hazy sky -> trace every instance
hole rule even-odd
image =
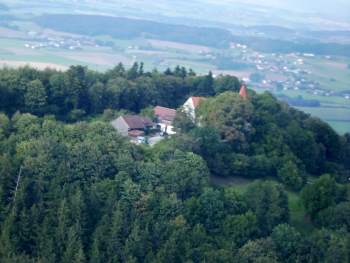
[[[300,11],[309,12],[320,12],[326,14],[334,14],[338,13],[344,15],[350,15],[350,0],[261,0],[225,0],[223,1],[230,2],[251,3],[259,5],[279,7],[280,8],[292,9]]]

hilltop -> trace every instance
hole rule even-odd
[[[328,125],[279,101],[270,93],[258,94],[251,90],[240,95],[240,80],[231,76],[220,76],[214,79],[211,73],[199,77],[191,70],[181,67],[160,72],[146,72],[141,64],[136,64],[128,70],[121,65],[103,74],[80,66],[73,66],[66,72],[51,70],[39,71],[31,68],[3,69],[0,74],[0,129],[0,262],[253,262],[294,262],[299,260],[310,262],[347,262],[349,258],[349,177],[350,135],[340,136]],[[179,109],[173,122],[178,132],[152,147],[134,144],[115,130],[110,123],[112,119],[125,114],[138,114],[147,116],[155,104]],[[180,107],[191,95],[205,98],[198,102],[195,119],[189,118]],[[210,179],[214,177],[259,180],[245,185],[214,185]]]

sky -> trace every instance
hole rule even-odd
[[[335,15],[346,16],[350,17],[350,0],[262,0],[264,1],[258,0],[223,0],[229,2],[235,3],[235,2],[255,4],[257,5],[270,6],[286,9],[291,9],[295,10],[309,13],[310,12],[314,12],[331,15]]]
[[[36,3],[45,7],[47,3],[52,3],[56,6],[64,6],[68,8],[62,12],[83,11],[94,12],[100,14],[137,17],[149,19],[157,19],[178,17],[182,18],[203,20],[221,23],[238,24],[242,23],[246,25],[259,24],[277,24],[282,26],[295,27],[315,27],[319,28],[328,27],[334,29],[350,30],[350,0],[155,0],[52,0],[30,0],[31,4]],[[0,0],[10,4],[15,3],[23,3],[28,6],[28,0]],[[248,14],[244,19],[240,16]],[[237,17],[241,20],[236,21]],[[88,8],[82,9],[83,6]]]

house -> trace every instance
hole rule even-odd
[[[154,127],[154,124],[151,119],[148,118],[135,115],[124,115],[126,116],[121,116],[113,121],[111,123],[112,126],[122,134],[122,135],[127,136],[134,138],[136,138],[144,135],[146,131]]]
[[[190,117],[193,119],[191,120],[195,120],[196,117],[195,112],[196,108],[200,105],[201,102],[205,100],[205,98],[203,97],[191,97],[184,103],[183,108],[184,112]]]
[[[154,114],[157,119],[157,124],[162,132],[166,133],[170,135],[175,134],[174,128],[173,126],[173,122],[176,116],[176,111],[175,109],[165,108],[167,107],[156,106],[154,109]]]

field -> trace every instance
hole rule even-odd
[[[331,87],[332,90],[337,92],[342,91],[350,91],[350,69],[348,69],[348,61],[334,61],[326,59],[316,58],[307,59],[304,67],[303,68],[311,72],[310,79],[320,82],[323,87]]]
[[[338,133],[343,134],[350,132],[350,100],[342,97],[334,96],[324,96],[312,94],[302,91],[291,90],[289,91],[284,91],[281,93],[292,97],[296,97],[300,95],[305,99],[315,99],[321,102],[321,107],[296,107],[300,110],[310,114],[323,120],[329,123]]]

